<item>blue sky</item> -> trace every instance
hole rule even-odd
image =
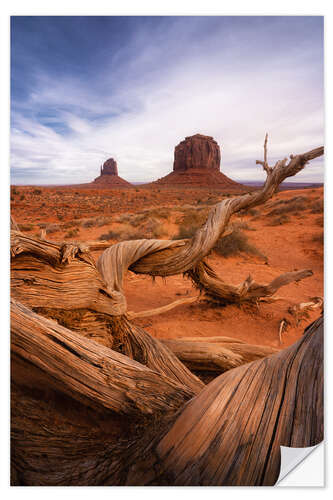
[[[213,136],[220,145],[222,153],[221,171],[238,181],[265,179],[255,159],[262,159],[264,135],[269,132],[269,159],[271,163],[288,155],[307,151],[324,143],[323,62],[323,18],[316,17],[28,17],[11,17],[11,183],[16,184],[60,184],[89,182],[99,174],[99,165],[111,156],[117,160],[120,175],[130,181],[152,181],[172,171],[174,148],[185,136],[200,133]],[[299,182],[321,182],[323,178],[323,159],[317,159],[296,177]]]

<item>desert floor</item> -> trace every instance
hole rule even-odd
[[[134,320],[156,338],[171,338],[189,336],[199,336],[204,337],[222,335],[241,339],[253,344],[269,345],[281,349],[293,343],[301,336],[305,326],[319,316],[320,308],[310,311],[297,319],[289,309],[314,297],[323,297],[323,188],[281,191],[264,205],[234,216],[231,221],[237,234],[241,234],[243,246],[231,240],[230,255],[224,256],[212,251],[207,260],[224,280],[233,284],[239,284],[250,274],[258,282],[266,284],[280,274],[291,270],[312,269],[313,276],[282,288],[276,294],[280,299],[271,303],[260,303],[255,306],[219,306],[202,301],[180,306],[166,313]],[[42,232],[45,238],[52,241],[94,241],[106,238],[111,244],[125,239],[154,238],[170,239],[177,236],[185,238],[202,224],[210,207],[227,195],[211,189],[149,189],[137,187],[129,189],[86,189],[73,186],[51,187],[11,186],[11,213],[23,231],[32,236],[40,236]],[[153,280],[149,277],[128,272],[125,289],[130,311],[142,311],[165,305],[177,299],[199,295],[189,280],[180,275]],[[287,321],[287,327],[279,341],[279,326],[283,318]]]

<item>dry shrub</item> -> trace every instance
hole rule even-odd
[[[19,227],[20,231],[31,231],[34,227],[34,225],[32,224],[19,224]]]
[[[62,227],[64,229],[68,229],[73,227],[77,227],[81,226],[81,221],[77,220],[72,220],[74,221],[69,221],[63,224]]]
[[[65,238],[72,238],[76,236],[79,232],[79,230],[80,229],[77,228],[73,229],[69,231],[65,234]]]
[[[284,224],[290,222],[290,218],[287,215],[283,214],[281,216],[277,217],[268,223],[267,225],[272,226],[276,226]]]
[[[97,216],[96,222],[98,227],[101,227],[105,225],[110,224],[112,220],[111,217],[99,216],[98,218]]]
[[[235,221],[231,226],[234,230],[238,229],[241,230],[256,231],[256,229],[248,225],[246,222],[242,221]]]
[[[150,215],[155,216],[155,217],[167,220],[169,217],[171,208],[162,207],[160,208],[154,209],[150,211]]]
[[[82,227],[87,228],[88,228],[92,227],[96,225],[96,221],[93,219],[89,219],[87,220],[82,223]]]
[[[253,245],[248,242],[248,238],[241,230],[237,229],[232,232],[232,233],[220,238],[214,248],[214,251],[218,254],[224,257],[228,257],[242,253],[245,253],[253,255],[259,256],[266,259],[266,257]]]
[[[54,224],[51,224],[47,225],[45,229],[46,233],[47,234],[51,234],[56,232],[60,229],[58,225]]]
[[[324,204],[323,200],[318,200],[313,203],[311,213],[314,214],[318,214],[323,213],[324,209]]]
[[[306,202],[308,202],[309,198],[302,196],[297,196],[290,199],[284,200],[280,200],[275,204],[278,206],[271,211],[266,215],[270,216],[275,215],[280,215],[288,213],[290,214],[300,212],[298,211],[303,211],[309,208]]]
[[[183,239],[187,239],[192,238],[196,231],[197,231],[198,227],[197,225],[190,225],[186,226],[186,225],[179,226],[179,227],[177,235],[174,235],[173,238],[174,240]]]
[[[120,214],[115,220],[116,222],[121,223],[130,223],[132,221],[133,215],[134,214],[125,213],[124,214]]]
[[[259,214],[259,211],[257,209],[253,208],[246,208],[244,209],[243,209],[238,212],[240,216],[241,215],[248,215],[255,216]]]
[[[324,225],[324,218],[322,217],[320,217],[316,219],[315,224],[321,227],[325,226]]]
[[[164,229],[162,224],[157,220],[153,218],[149,218],[144,226],[138,227],[134,227],[129,224],[125,224],[120,228],[116,230],[111,230],[107,233],[101,235],[98,239],[107,241],[111,240],[122,241],[131,240],[156,238],[157,239],[161,238],[166,235],[165,229]]]
[[[105,234],[100,235],[99,240],[107,240],[105,241],[113,240],[117,240],[122,232],[118,231],[111,230],[107,233],[103,233]]]

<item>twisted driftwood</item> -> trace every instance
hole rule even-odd
[[[273,485],[279,475],[280,445],[299,447],[313,446],[323,440],[322,318],[313,323],[298,342],[279,353],[227,371],[208,385],[186,404],[191,395],[189,390],[109,349],[58,326],[55,322],[41,318],[15,302],[12,307],[13,356],[12,361],[12,484],[53,485],[125,484],[130,485]]]
[[[307,330],[303,339],[286,350],[273,354],[271,349],[234,340],[221,341],[196,339],[159,341],[131,322],[136,313],[128,313],[123,281],[127,270],[159,277],[185,272],[206,296],[222,302],[240,302],[268,297],[282,286],[310,275],[311,271],[284,274],[267,285],[258,285],[250,277],[238,287],[224,283],[204,260],[226,228],[232,215],[240,210],[262,204],[270,198],[284,179],[299,172],[308,161],[323,154],[323,147],[279,162],[272,168],[267,165],[267,136],[262,164],[268,176],[264,187],[256,192],[222,201],[212,208],[205,225],[188,241],[141,240],[121,242],[106,249],[96,263],[89,251],[104,248],[105,244],[57,243],[25,236],[13,220],[11,233],[12,357],[12,484],[48,485],[153,484],[275,484],[279,465],[279,445],[309,446],[322,440],[322,343],[320,322]],[[213,374],[227,371],[206,386],[196,375],[202,370]]]

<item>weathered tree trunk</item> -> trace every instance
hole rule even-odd
[[[280,462],[280,445],[297,447],[312,446],[323,440],[322,319],[317,320],[305,333],[302,339],[290,347],[269,357],[232,369],[217,378],[188,403],[184,404],[191,395],[184,389],[145,368],[87,339],[78,340],[79,347],[73,342],[78,336],[48,320],[42,319],[31,329],[31,321],[38,319],[24,307],[13,304],[14,316],[12,323],[14,339],[12,405],[12,484],[57,485],[94,485],[98,484],[149,485],[273,485],[278,477]],[[73,353],[64,347],[53,353],[51,364],[47,354],[50,345],[61,346],[60,337],[64,345],[73,349]],[[118,367],[119,360],[125,364],[117,377],[112,369],[113,364]],[[27,346],[27,334],[36,330],[31,347]],[[84,374],[77,368],[82,362],[85,366],[86,377],[80,382]],[[155,387],[154,377],[160,377],[161,388]],[[21,321],[28,323],[23,334],[19,333],[23,328]],[[76,362],[77,354],[84,355]]]
[[[271,349],[234,340],[204,341],[197,339],[159,341],[131,322],[123,289],[123,278],[128,269],[138,273],[163,276],[186,272],[205,295],[221,302],[240,302],[272,295],[281,286],[311,275],[308,270],[283,275],[267,285],[259,285],[249,278],[238,288],[225,284],[203,260],[226,229],[231,216],[239,210],[256,206],[269,199],[284,179],[299,172],[308,161],[323,154],[323,147],[279,162],[272,168],[267,165],[267,138],[263,166],[268,175],[262,190],[220,202],[212,208],[205,225],[189,240],[175,241],[153,240],[126,241],[107,248],[100,257],[96,266],[89,249],[104,248],[106,243],[73,244],[52,242],[28,237],[20,232],[16,222],[12,221],[11,264],[12,440],[12,484],[40,485],[165,484],[174,485],[275,484],[279,466],[279,446],[310,446],[322,440],[322,323],[319,319],[296,344],[274,355]],[[226,371],[206,386],[192,371],[216,374]]]

